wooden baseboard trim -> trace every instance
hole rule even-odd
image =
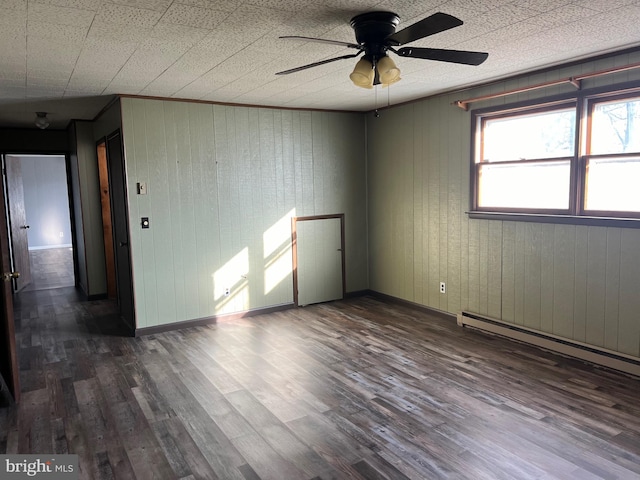
[[[102,294],[87,295],[87,300],[92,301],[105,300],[108,298],[106,293]],[[82,289],[79,290],[82,292]]]
[[[596,346],[572,340],[514,324],[464,311],[458,314],[457,319],[458,325],[465,327],[471,327],[481,331],[488,332],[571,357],[640,377],[640,358],[635,357]]]
[[[347,292],[345,293],[344,298],[345,299],[357,298],[369,295],[372,295],[372,292],[369,290],[359,290],[361,291]]]
[[[268,307],[227,314],[213,316],[178,322],[174,322],[166,324],[155,326],[140,328],[136,328],[134,334],[135,337],[161,333],[174,330],[217,323],[221,321],[225,321],[265,314],[273,313],[290,309],[296,306],[292,303],[289,303]]]
[[[457,317],[453,314],[437,309],[420,304],[410,301],[371,290],[367,290],[368,294],[381,300],[394,304],[414,309],[433,316],[447,320],[455,321]]]

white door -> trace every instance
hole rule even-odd
[[[341,225],[341,218],[322,218],[318,219],[296,220],[297,273],[298,305],[306,305],[334,300],[343,298],[343,259]]]

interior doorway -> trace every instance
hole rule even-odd
[[[66,156],[62,155],[43,155],[7,154],[3,157],[5,169],[5,189],[8,206],[7,220],[9,227],[12,270],[20,273],[20,277],[14,279],[14,291],[43,290],[75,286],[76,282],[73,249],[71,214]]]

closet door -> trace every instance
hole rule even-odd
[[[295,227],[297,266],[296,270],[297,300],[297,305],[306,305],[342,299],[344,295],[344,275],[343,220],[343,216],[333,216],[329,217],[299,217],[294,223]]]

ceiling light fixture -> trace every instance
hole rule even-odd
[[[350,79],[356,86],[369,89],[373,88],[373,85],[375,74],[373,63],[365,58],[361,58],[357,63],[353,71],[350,75]]]
[[[384,56],[378,60],[376,65],[380,81],[382,83],[383,87],[388,86],[399,81],[401,79],[400,75],[400,71],[393,61],[389,56]]]
[[[34,122],[37,127],[41,129],[46,129],[50,124],[50,123],[47,117],[47,113],[45,112],[36,112],[36,117],[35,122]]]
[[[385,55],[379,58],[373,57],[373,61],[369,60],[369,56],[363,58],[359,60],[350,76],[351,81],[358,87],[370,89],[376,84],[381,84],[386,87],[397,82],[401,79],[400,75],[400,71],[393,61],[389,56]]]

